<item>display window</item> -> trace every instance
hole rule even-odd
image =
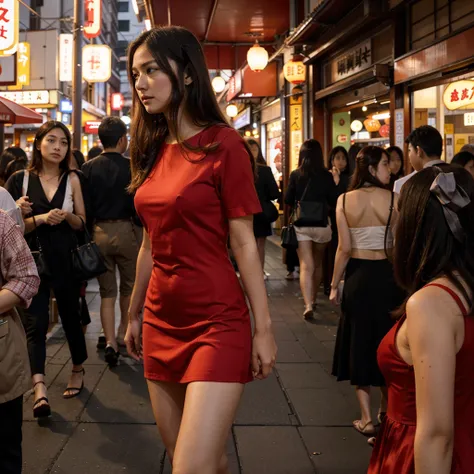
[[[277,120],[266,125],[266,158],[267,164],[272,170],[274,176],[277,183],[280,183],[282,179],[282,124],[281,120]]]
[[[474,74],[471,78],[431,87],[413,92],[412,97],[412,123],[414,128],[424,125],[430,125],[438,129],[444,137],[444,147],[442,159],[449,163],[465,144],[474,144]]]

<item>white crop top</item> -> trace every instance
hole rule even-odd
[[[370,227],[350,228],[351,239],[352,243],[352,248],[362,250],[382,250],[386,247],[388,249],[393,247],[393,237],[391,229],[388,230],[386,245],[385,244],[385,240],[386,226],[372,226]]]

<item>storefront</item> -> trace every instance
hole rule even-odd
[[[82,122],[83,130],[81,151],[86,157],[89,150],[94,146],[101,146],[101,144],[98,135],[98,129],[102,119],[106,116],[106,112],[83,100],[83,105]]]
[[[261,137],[262,151],[266,160],[267,164],[271,168],[276,181],[281,189],[283,176],[283,126],[282,121],[281,102],[279,98],[275,100],[261,109]]]
[[[243,109],[232,121],[234,127],[243,137],[250,138],[252,137],[258,141],[260,137],[259,132],[257,125],[253,120],[252,108],[249,106]]]

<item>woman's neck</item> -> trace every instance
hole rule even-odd
[[[167,143],[174,144],[178,142],[178,136],[180,140],[186,140],[190,138],[198,133],[203,130],[203,126],[196,125],[186,112],[180,111],[178,116],[177,131],[173,130],[173,127],[170,127],[170,123],[169,118],[165,115],[168,125],[169,135],[167,139]]]
[[[55,176],[60,174],[59,164],[51,163],[49,163],[43,160],[41,170],[39,174],[45,176],[52,177],[50,176]]]

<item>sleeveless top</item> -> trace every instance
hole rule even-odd
[[[416,430],[416,392],[414,368],[402,359],[396,345],[396,338],[399,330],[407,317],[403,316],[381,342],[378,351],[378,363],[387,383],[388,391],[388,410],[380,431],[377,437],[369,468],[368,474],[414,474],[414,442]],[[474,461],[474,317],[470,316],[460,298],[452,289],[440,284],[433,283],[426,286],[435,286],[449,293],[458,305],[464,317],[465,332],[463,345],[456,356],[456,365],[454,385],[454,432],[453,455],[451,474],[471,474]]]

